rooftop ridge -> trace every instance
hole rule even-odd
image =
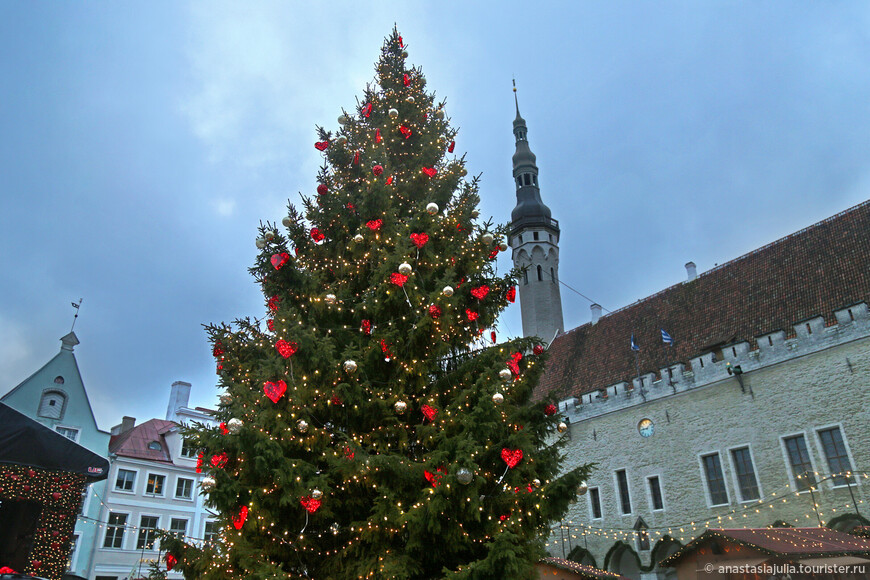
[[[845,215],[870,205],[870,199],[867,200],[831,216],[771,242],[698,274],[696,280],[700,279],[770,248],[787,241],[825,224],[835,221]],[[636,305],[653,299],[690,281],[682,281],[665,288],[655,293],[602,315],[599,319],[604,319]],[[585,323],[565,333],[567,334],[590,323]]]

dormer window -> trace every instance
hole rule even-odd
[[[52,389],[44,392],[39,405],[37,415],[49,419],[62,419],[64,414],[67,397],[63,391]]]
[[[161,451],[162,447],[160,443],[156,441],[152,441],[148,443],[148,449],[157,451]]]

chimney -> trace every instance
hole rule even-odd
[[[179,408],[187,407],[189,403],[189,397],[191,388],[191,384],[183,381],[176,381],[172,383],[169,401],[166,414],[166,420],[173,421],[177,421],[177,412]]]
[[[686,263],[685,266],[687,273],[687,277],[688,281],[696,280],[697,276],[697,271],[695,263],[690,261],[691,262]]]
[[[601,317],[602,311],[602,306],[596,303],[594,303],[590,306],[591,310],[591,322],[593,325],[597,323]]]
[[[135,418],[127,416],[123,416],[121,424],[114,426],[111,430],[111,436],[119,435],[127,432],[134,428],[136,420]]]

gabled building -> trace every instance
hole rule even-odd
[[[61,339],[62,345],[59,353],[28,378],[0,398],[3,403],[104,458],[108,456],[109,432],[100,429],[94,416],[74,352],[79,340],[73,331]],[[104,497],[106,482],[100,481],[89,485],[74,532],[70,557],[69,569],[72,574],[85,578],[91,562],[92,551],[97,533],[97,525],[100,509],[99,497]]]
[[[523,314],[524,335],[537,335],[549,343],[549,357],[535,396],[556,392],[566,426],[566,467],[592,462],[597,464],[575,506],[550,536],[549,551],[637,580],[672,577],[675,573],[657,564],[708,528],[742,527],[761,528],[772,525],[828,526],[846,531],[864,522],[870,495],[870,274],[870,202],[863,203],[703,273],[689,262],[686,279],[649,297],[606,315],[593,303],[589,322],[552,338],[547,335],[561,323],[558,288],[558,228],[540,197],[533,158],[526,153],[525,120],[514,121],[517,150],[513,164],[518,192],[511,237],[515,265],[526,268],[519,284]]]
[[[191,384],[178,381],[172,385],[167,415],[175,420],[151,419],[137,426],[133,417],[124,417],[121,424],[113,428],[109,446],[111,462],[106,500],[99,520],[105,523],[98,538],[92,578],[96,580],[117,580],[142,576],[148,568],[147,561],[158,558],[161,549],[155,533],[158,529],[171,532],[189,539],[212,541],[216,536],[219,528],[205,507],[199,486],[203,475],[196,472],[197,450],[186,445],[178,423],[194,420],[207,424],[216,424],[208,409],[188,407]],[[183,578],[179,572],[169,572],[168,578]]]

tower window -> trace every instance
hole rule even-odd
[[[522,176],[518,176],[517,179],[517,186],[520,187],[522,186]]]
[[[537,182],[536,175],[532,174],[532,184],[536,186],[537,186]]]
[[[541,265],[537,265],[537,277],[538,281],[542,281],[542,269]]]
[[[537,232],[533,232],[533,239],[536,241],[540,240],[539,239],[539,232],[535,231]]]
[[[521,234],[518,237],[519,243],[522,244],[523,242],[523,238]]]
[[[527,285],[528,283],[528,272],[527,270],[523,270],[524,285]]]
[[[555,284],[555,275],[554,268],[551,267],[551,273],[550,271],[551,277],[551,282],[554,282]]]
[[[523,174],[523,184],[527,186],[531,184],[530,174]]]

